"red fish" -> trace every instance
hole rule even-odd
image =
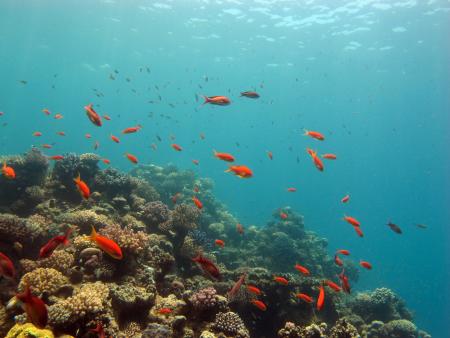
[[[1,252],[0,253],[0,277],[2,276],[10,279],[14,279],[16,274],[14,265],[10,258]]]
[[[97,338],[106,338],[106,336],[103,327],[101,323],[98,323],[95,329],[90,329],[89,331],[93,332],[97,334]]]
[[[285,213],[284,212],[280,212],[280,218],[284,220],[288,218],[288,215]]]
[[[325,154],[321,155],[322,158],[332,160],[336,160],[337,158],[338,157],[334,154]]]
[[[349,201],[350,197],[351,196],[348,195],[344,196],[341,200],[342,203],[347,203]]]
[[[91,104],[86,105],[84,108],[89,119],[93,124],[99,127],[102,126],[102,122],[100,117],[98,113],[93,109],[93,105]]]
[[[102,162],[105,164],[109,165],[110,164],[110,160],[105,158],[101,160],[103,161]]]
[[[318,157],[316,152],[309,148],[307,148],[307,151],[310,155],[312,159],[314,164],[319,171],[323,171],[324,170],[324,166],[323,163],[319,157]]]
[[[346,255],[346,256],[350,255],[350,251],[345,249],[340,249],[339,251],[338,249],[336,253],[339,254]]]
[[[262,311],[266,311],[267,309],[266,303],[265,305],[262,301],[254,299],[253,299],[252,298],[251,303],[255,306],[260,310]]]
[[[371,270],[372,268],[372,267],[371,263],[370,263],[366,261],[360,261],[360,266],[366,269]]]
[[[336,292],[337,292],[341,291],[341,287],[335,283],[329,280],[325,280],[326,285],[332,289]]]
[[[35,131],[32,135],[36,137],[38,137],[42,136],[42,133],[38,131]]]
[[[348,223],[355,227],[360,227],[360,223],[356,218],[349,216],[344,215],[344,218],[343,219]]]
[[[220,239],[216,239],[215,242],[216,245],[222,247],[222,249],[225,245],[225,242],[224,241]]]
[[[233,299],[238,293],[241,287],[245,282],[246,276],[247,274],[244,272],[241,276],[236,282],[228,293],[228,297],[229,299]]]
[[[311,131],[305,130],[305,131],[304,135],[319,140],[323,141],[325,139],[323,135],[319,132],[315,131]]]
[[[53,146],[49,144],[42,144],[41,147],[45,149],[51,149]]]
[[[341,286],[343,291],[349,294],[350,294],[351,290],[348,278],[345,274],[344,269],[343,269],[341,273],[338,276],[341,282]]]
[[[63,115],[61,114],[57,114],[53,117],[56,119],[58,119],[58,120],[63,118]]]
[[[237,176],[240,178],[251,178],[253,175],[253,171],[246,166],[242,165],[236,165],[234,166],[230,166],[229,169],[225,170],[225,172],[232,172]]]
[[[210,260],[204,257],[203,257],[201,253],[199,253],[197,257],[191,259],[196,263],[197,263],[204,273],[212,279],[215,280],[219,280],[221,277],[220,272],[217,266]]]
[[[273,154],[270,150],[269,152],[268,150],[267,155],[271,161],[272,159],[273,161]]]
[[[305,267],[298,264],[297,263],[294,267],[295,269],[301,273],[306,276],[310,275],[310,274],[309,270]]]
[[[56,133],[58,134],[56,135],[62,136],[66,136],[65,132],[64,131],[60,131]]]
[[[353,226],[353,227],[355,231],[358,235],[360,237],[364,237],[364,235],[360,227],[356,226]]]
[[[135,133],[141,129],[143,127],[139,125],[137,126],[125,128],[122,132],[122,134],[126,134]]]
[[[203,105],[204,104],[210,103],[211,104],[224,106],[225,105],[229,105],[231,102],[229,98],[225,96],[212,96],[208,97],[203,95],[204,101]]]
[[[194,159],[192,160],[193,164],[198,165],[199,164],[199,160]]]
[[[322,310],[323,306],[324,306],[325,294],[324,287],[321,285],[319,289],[319,295],[317,299],[316,307],[318,311]]]
[[[193,196],[192,199],[192,200],[197,207],[198,209],[202,209],[203,208],[203,204],[202,203],[197,197]]]
[[[160,314],[167,315],[172,313],[174,311],[170,308],[165,307],[158,310],[159,315]]]
[[[51,113],[47,108],[43,108],[45,109],[42,109],[42,112],[48,116],[49,115],[51,115]]]
[[[106,237],[97,234],[97,233],[94,227],[92,225],[92,230],[90,238],[90,240],[96,243],[98,247],[112,257],[119,260],[123,258],[122,250],[116,242]]]
[[[296,192],[297,190],[297,189],[293,187],[291,187],[287,188],[287,191],[290,192]]]
[[[64,158],[64,156],[60,155],[52,155],[54,156],[49,156],[48,158],[49,160],[53,160],[57,161],[65,159]]]
[[[7,165],[5,161],[2,168],[2,174],[5,178],[10,179],[14,179],[16,178],[16,174],[14,169],[12,167],[8,166]]]
[[[139,163],[138,162],[138,161],[137,157],[131,154],[127,153],[125,155],[129,161],[135,164]]]
[[[237,232],[242,235],[244,234],[244,228],[242,224],[238,223],[237,222],[236,228]]]
[[[28,320],[34,325],[39,328],[43,328],[47,325],[48,319],[48,314],[46,306],[42,299],[31,294],[30,286],[26,285],[23,293],[16,294],[16,298],[21,302],[22,309],[26,312]]]
[[[111,140],[112,140],[116,143],[120,143],[120,142],[119,138],[111,134],[110,136]]]
[[[242,96],[244,97],[251,98],[255,99],[260,97],[260,96],[257,92],[253,91],[245,91],[243,92],[240,93],[241,98]]]
[[[67,245],[71,242],[69,242],[69,237],[73,229],[69,228],[66,232],[65,235],[60,235],[56,236],[51,239],[40,249],[39,256],[41,258],[45,258],[50,257],[56,248],[60,245]]]
[[[255,286],[251,285],[247,285],[247,290],[251,293],[252,293],[256,295],[261,295],[261,290]]]
[[[171,145],[171,146],[174,150],[178,151],[182,151],[182,147],[179,145],[174,143],[172,144]]]
[[[278,276],[274,276],[274,281],[280,284],[284,285],[288,285],[288,280],[286,278]]]
[[[296,293],[296,297],[308,303],[312,303],[313,302],[313,298],[310,296],[306,294],[302,293],[298,293],[297,295]]]
[[[81,180],[80,174],[78,174],[78,177],[74,179],[74,181],[81,195],[84,199],[89,199],[90,195],[90,190],[88,186],[85,182]]]
[[[219,159],[228,162],[234,162],[235,160],[234,156],[228,153],[216,152],[218,151],[214,150],[214,156]]]
[[[111,120],[111,117],[109,115],[105,114],[101,116],[104,117],[102,118],[106,120],[109,121]]]
[[[334,261],[336,265],[341,266],[343,266],[343,261],[338,257],[340,256],[336,255],[334,257]]]
[[[176,204],[178,199],[180,195],[179,191],[178,193],[174,194],[171,198],[173,204]]]

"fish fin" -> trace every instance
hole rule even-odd
[[[309,132],[308,130],[304,128],[304,130],[303,128],[304,134],[302,135],[307,136]]]
[[[78,171],[78,175],[75,179],[74,177],[74,182],[77,183],[81,181],[81,177],[79,172]]]
[[[97,238],[97,233],[93,225],[92,227],[91,225],[92,231],[90,236],[91,240],[95,240],[96,236]]]
[[[210,100],[207,96],[204,95],[201,95],[204,99],[203,105],[211,101]]]

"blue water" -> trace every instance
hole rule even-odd
[[[93,151],[95,140],[100,142],[99,155],[110,159],[115,167],[128,171],[133,166],[122,156],[126,151],[137,155],[141,163],[165,164],[171,162],[214,179],[217,195],[244,224],[264,225],[276,208],[290,206],[304,215],[306,226],[329,239],[330,252],[343,247],[350,249],[354,258],[373,262],[374,270],[362,273],[357,290],[386,286],[395,290],[415,313],[417,325],[437,337],[448,335],[450,262],[448,221],[449,181],[448,131],[450,106],[449,32],[450,2],[445,0],[351,1],[111,1],[32,1],[1,0],[0,5],[0,86],[0,154],[24,153],[32,145],[55,144],[46,154]],[[223,172],[226,166],[212,156],[212,149],[229,152],[254,170],[254,179],[242,180]],[[338,161],[326,161],[323,174],[315,169],[305,147],[338,154]],[[83,108],[90,101],[98,111],[113,118],[97,129],[86,118]],[[195,95],[228,95],[233,102],[229,107],[201,106]],[[341,219],[346,212],[360,219],[365,236],[362,240]],[[137,124],[144,126],[139,133],[121,137],[121,145],[114,144],[109,138],[110,133],[120,136],[121,129]],[[302,136],[304,128],[324,132],[326,140],[322,142]],[[255,89],[262,95],[258,100],[239,98],[239,91]],[[386,225],[389,219],[400,225],[404,233],[396,236]],[[63,114],[64,119],[56,120],[41,113],[42,108]],[[173,142],[180,144],[184,151],[177,153],[169,146]],[[339,201],[348,192],[352,197],[344,207]],[[297,193],[286,193],[286,187],[297,186]],[[30,134],[40,130],[44,135],[38,139]],[[416,223],[428,224],[427,230],[415,227]],[[66,138],[55,135],[59,130],[66,131]],[[273,151],[274,160],[270,161],[265,153]],[[151,150],[152,142],[158,145],[158,151]],[[194,166],[191,159],[199,159],[200,165]],[[94,88],[105,96],[96,97]],[[199,133],[205,133],[205,140],[200,140]]]

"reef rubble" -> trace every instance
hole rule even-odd
[[[338,281],[336,277],[341,271],[327,251],[327,240],[308,230],[301,215],[289,207],[283,207],[284,219],[279,217],[281,211],[276,209],[265,226],[248,225],[237,230],[238,219],[213,195],[213,182],[172,166],[139,165],[128,174],[114,169],[100,169],[97,156],[93,154],[69,154],[52,166],[38,150],[34,149],[22,156],[11,156],[3,159],[16,168],[17,178],[11,181],[0,176],[0,252],[11,259],[16,269],[16,279],[0,279],[0,337],[96,337],[94,330],[100,323],[107,337],[241,337],[331,337],[359,337],[378,338],[431,337],[413,324],[413,316],[404,303],[392,290],[385,288],[349,294],[327,289],[323,310],[317,311],[315,303],[319,287],[326,280]],[[48,310],[48,323],[45,329],[33,327],[14,296],[28,286],[33,294],[44,301]],[[124,259],[115,259],[99,248],[89,237],[92,226],[102,235],[116,242],[122,250]],[[49,258],[39,258],[39,250],[50,238],[64,233],[68,228],[72,229],[70,244],[60,246]],[[192,261],[199,253],[220,270],[220,278],[209,278],[200,265]],[[88,200],[81,198],[72,180],[79,174],[90,187],[92,194]],[[352,284],[358,281],[358,270],[354,264],[346,262],[345,271]],[[298,263],[308,267],[310,275],[303,275],[293,268]],[[311,295],[315,299],[312,304],[295,297],[300,293]],[[193,190],[204,206],[200,211],[192,202]],[[286,286],[274,281],[274,275],[290,281]],[[243,282],[234,294],[230,292],[242,276]],[[249,292],[248,285],[256,286],[260,293]],[[266,310],[256,305],[258,300],[264,303]],[[215,239],[223,240],[223,247],[216,244]]]

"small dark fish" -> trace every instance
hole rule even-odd
[[[20,80],[19,82],[24,85],[26,85],[28,82],[25,80]]]
[[[151,72],[149,67],[146,67],[147,74],[148,73],[150,73]]]
[[[112,80],[115,80],[115,78],[113,74],[110,74],[109,78]]]
[[[417,227],[422,229],[426,229],[428,226],[424,224],[416,224]]]
[[[156,135],[158,141],[161,142],[162,140],[160,136],[158,135]]]
[[[129,81],[130,83],[131,79],[127,77],[126,80],[128,83]]]
[[[398,234],[402,234],[402,229],[401,231],[400,227],[395,224],[391,222],[387,222],[389,223],[387,224],[391,229],[393,231]]]
[[[116,68],[114,71],[114,73],[119,74],[119,72]]]

